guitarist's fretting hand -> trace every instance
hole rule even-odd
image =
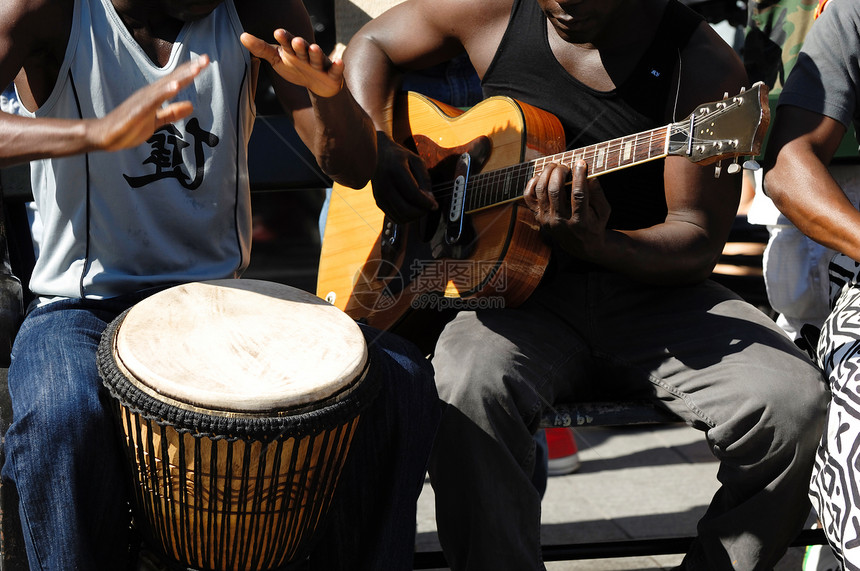
[[[540,174],[529,180],[523,194],[526,205],[533,213],[542,230],[550,235],[555,243],[576,256],[585,259],[598,257],[603,248],[606,235],[606,227],[611,209],[598,180],[587,180],[587,165],[585,161],[578,161],[574,166],[572,185],[568,188],[571,172],[567,166],[551,163],[546,164]]]
[[[438,205],[431,191],[432,183],[423,161],[418,155],[395,143],[387,134],[378,131],[377,138],[378,165],[372,179],[373,196],[380,209],[396,223],[407,223],[418,219],[432,210],[436,210]]]

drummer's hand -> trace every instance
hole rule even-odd
[[[165,125],[189,116],[193,111],[193,105],[187,101],[181,101],[165,104],[191,83],[196,76],[209,64],[208,56],[204,55],[182,65],[165,77],[137,91],[112,111],[102,118],[86,121],[86,136],[92,149],[96,150],[115,151],[137,146],[147,141],[156,130]]]
[[[240,38],[244,46],[255,56],[270,63],[273,69],[283,78],[292,83],[306,88],[320,97],[330,97],[339,93],[343,86],[344,65],[340,59],[331,61],[317,44],[311,44],[302,38],[294,36],[283,29],[277,29],[274,33],[274,37],[278,44],[270,44],[248,33],[243,33]]]

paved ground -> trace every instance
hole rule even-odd
[[[577,439],[583,464],[579,471],[570,475],[550,478],[543,504],[542,533],[544,544],[555,544],[694,535],[696,521],[705,509],[717,487],[715,476],[717,465],[698,432],[681,424],[640,428],[590,428],[577,430]],[[656,556],[546,563],[549,571],[623,571],[668,569],[680,562],[680,555]],[[435,526],[432,488],[426,483],[419,502],[417,551],[435,551],[439,549]],[[800,571],[803,548],[792,548],[774,571]]]

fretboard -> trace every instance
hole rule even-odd
[[[572,169],[581,158],[588,164],[588,176],[593,177],[667,156],[667,138],[671,125],[577,149],[539,158],[528,162],[472,176],[468,184],[466,211],[472,212],[521,198],[527,182],[534,176],[540,174],[545,165],[552,162],[565,165]]]

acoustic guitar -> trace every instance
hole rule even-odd
[[[523,302],[539,283],[549,259],[550,248],[542,239],[534,217],[521,200],[527,181],[551,161],[571,166],[580,159],[587,161],[589,178],[675,154],[702,165],[733,158],[727,169],[731,174],[740,170],[739,157],[757,155],[769,121],[767,88],[760,82],[740,94],[700,106],[685,119],[656,129],[565,152],[565,137],[559,120],[551,114],[508,97],[490,97],[464,112],[411,91],[401,96],[395,107],[393,139],[418,153],[429,169],[439,210],[409,224],[395,224],[376,207],[370,185],[360,190],[334,185],[322,245],[317,294],[353,317],[380,329],[395,329],[414,310],[452,310],[515,306]]]

